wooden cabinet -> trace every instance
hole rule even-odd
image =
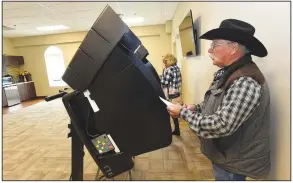
[[[24,63],[24,57],[22,56],[17,56],[17,60],[19,65],[23,65]]]
[[[27,84],[28,99],[31,99],[36,98],[36,92],[34,82],[25,83]]]
[[[18,83],[17,85],[20,97],[20,101],[23,101],[28,99],[27,89],[27,85],[24,83]]]
[[[23,56],[12,56],[4,55],[3,58],[3,60],[6,66],[15,65],[22,65],[24,64],[24,60]]]
[[[3,86],[2,88],[2,106],[7,106],[8,104],[5,92]]]
[[[26,83],[18,83],[17,85],[20,97],[20,101],[22,101],[36,98],[36,92],[34,84],[34,82],[30,82]]]
[[[7,68],[6,64],[4,60],[4,56],[3,55],[2,68],[2,76],[3,76],[7,74]]]
[[[34,84],[34,82],[26,82],[24,83],[18,83],[16,84],[20,99],[20,102],[27,100],[33,99],[36,98],[36,92]],[[6,96],[6,92],[2,86],[2,106],[8,106],[8,102]]]

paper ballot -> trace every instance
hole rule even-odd
[[[160,97],[159,97],[167,106],[174,105],[174,104]]]

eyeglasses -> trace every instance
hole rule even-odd
[[[210,46],[211,49],[214,50],[214,48],[218,46],[225,45],[232,43],[235,43],[233,42],[223,42],[225,43],[220,43],[216,44],[212,43]]]

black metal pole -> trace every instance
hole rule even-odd
[[[72,144],[71,143],[72,149],[71,166],[71,180],[74,181],[79,181],[83,180],[83,170],[84,152],[84,145],[80,138],[79,137],[73,125],[71,123],[69,126],[71,133],[70,131],[69,136],[71,136],[72,140],[71,138]]]

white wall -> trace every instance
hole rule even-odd
[[[272,169],[269,179],[274,180],[290,180],[290,110],[290,2],[183,2],[178,4],[172,23],[172,39],[178,32],[178,27],[190,9],[192,10],[194,20],[201,17],[201,34],[211,29],[217,28],[223,19],[234,18],[249,22],[256,28],[255,36],[265,45],[268,51],[268,56],[264,58],[252,57],[255,62],[263,72],[269,84],[271,95],[271,151]],[[203,100],[204,94],[210,83],[213,77],[213,74],[218,68],[212,65],[207,53],[211,41],[201,40],[201,50],[202,56],[183,59],[182,54],[180,40],[176,38],[176,44],[177,58],[181,64],[183,75],[183,100],[187,103],[197,103]]]

